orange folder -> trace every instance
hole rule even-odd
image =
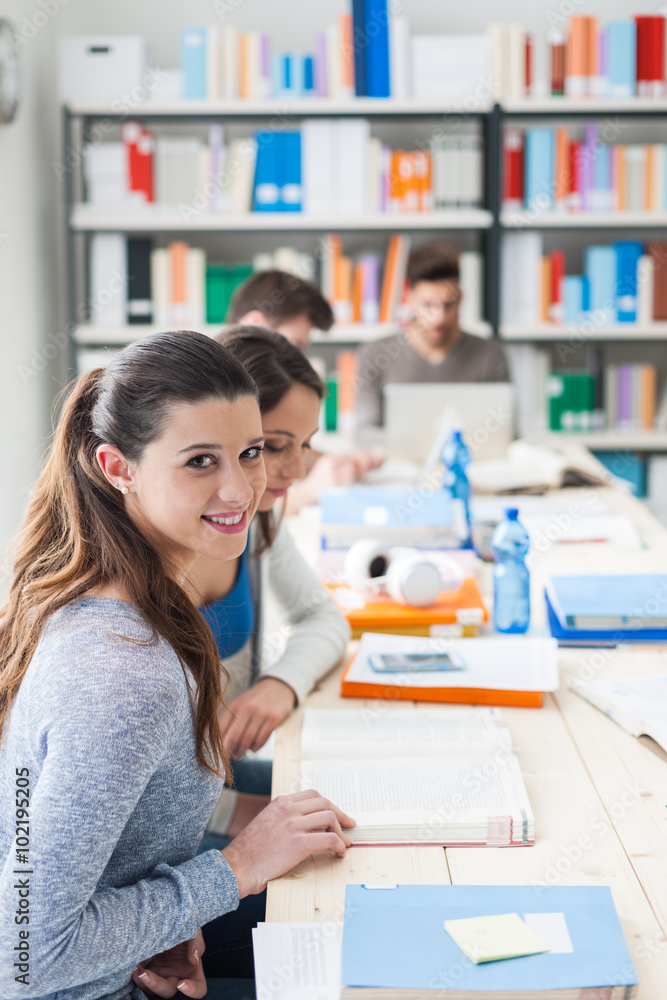
[[[471,577],[464,580],[457,590],[443,592],[434,606],[426,608],[410,607],[396,603],[386,594],[373,595],[369,601],[359,607],[346,606],[345,596],[350,594],[349,588],[327,584],[333,595],[340,609],[347,618],[352,630],[352,637],[357,638],[364,632],[387,632],[396,634],[430,636],[432,626],[460,624],[464,635],[475,635],[478,623],[466,611],[481,611],[481,621],[488,621],[488,611],[485,606],[476,580]]]
[[[544,693],[537,691],[524,691],[496,689],[437,687],[416,687],[392,685],[380,680],[376,683],[354,681],[347,678],[352,666],[354,657],[347,666],[341,678],[341,696],[346,697],[369,698],[387,700],[399,700],[475,704],[500,706],[541,707],[543,703]]]

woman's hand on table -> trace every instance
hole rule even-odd
[[[201,960],[205,947],[202,931],[200,929],[194,938],[155,956],[135,969],[132,975],[132,981],[145,993],[164,998],[171,998],[179,992],[190,997],[199,998],[204,997],[207,991],[207,986]]]
[[[285,683],[275,678],[267,677],[256,682],[253,686],[231,701],[220,719],[220,728],[227,753],[233,758],[240,759],[249,750],[256,751],[264,745],[271,734],[292,712],[296,704],[295,692]]]
[[[240,898],[263,891],[268,881],[284,874],[317,851],[330,850],[342,858],[352,841],[344,831],[355,826],[356,822],[313,789],[275,798],[222,852],[237,878]]]

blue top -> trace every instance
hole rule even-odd
[[[173,649],[161,638],[151,643],[147,621],[129,602],[89,596],[54,613],[43,632],[13,704],[0,751],[0,996],[5,1000],[40,998],[48,1000],[146,999],[130,980],[137,963],[194,936],[200,926],[238,906],[238,888],[234,874],[219,850],[194,856],[223,780],[198,766],[195,756],[195,735],[186,675]]]
[[[250,585],[248,569],[248,547],[241,555],[236,581],[228,594],[216,601],[199,609],[214,635],[221,659],[225,660],[243,648],[251,637],[255,626],[255,612]]]

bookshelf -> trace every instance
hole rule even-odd
[[[617,324],[574,331],[566,326],[536,323],[528,326],[500,323],[500,279],[502,234],[519,229],[568,231],[567,240],[580,239],[584,232],[620,233],[645,231],[652,236],[667,227],[667,212],[634,211],[573,213],[509,211],[502,208],[502,139],[504,126],[613,116],[624,121],[665,122],[667,98],[636,98],[618,101],[556,97],[542,100],[524,99],[492,105],[479,102],[474,107],[363,97],[340,101],[309,99],[285,101],[211,101],[147,102],[132,109],[131,118],[173,126],[200,124],[215,121],[254,128],[297,127],[305,117],[364,117],[376,123],[404,126],[417,121],[427,131],[456,129],[462,121],[478,123],[483,143],[484,208],[347,216],[280,213],[213,214],[204,209],[186,222],[177,210],[166,208],[105,210],[84,203],[80,162],[64,174],[68,313],[73,369],[78,348],[121,346],[157,328],[141,325],[112,328],[90,326],[77,306],[85,297],[88,238],[94,232],[120,232],[146,235],[201,233],[208,239],[242,235],[258,240],[261,233],[323,234],[327,232],[358,233],[404,232],[456,241],[456,234],[473,234],[484,256],[483,323],[466,329],[481,336],[498,336],[508,344],[556,344],[573,338],[599,352],[604,346],[667,341],[667,323]],[[63,162],[90,137],[96,124],[104,123],[104,132],[119,126],[127,116],[124,110],[81,100],[63,109]],[[355,345],[383,336],[392,328],[382,324],[336,326],[327,334],[313,336],[314,345]],[[632,435],[600,431],[594,447],[635,447]],[[645,434],[640,445],[650,451],[667,451],[667,434]]]
[[[71,346],[70,365],[76,370],[76,348],[119,347],[155,331],[158,327],[141,324],[115,327],[93,326],[81,315],[81,303],[85,300],[89,239],[95,232],[186,238],[188,234],[203,234],[209,243],[241,234],[256,241],[257,250],[264,249],[259,239],[262,233],[306,234],[309,238],[331,232],[354,234],[425,233],[429,239],[445,238],[454,233],[474,234],[487,258],[497,260],[493,232],[496,219],[490,184],[486,181],[484,209],[443,209],[431,211],[345,215],[337,214],[318,215],[299,212],[213,213],[207,209],[191,212],[186,220],[176,207],[158,205],[107,209],[83,201],[82,155],[64,175],[68,316]],[[71,150],[80,150],[92,135],[113,133],[128,116],[154,125],[177,126],[205,125],[213,121],[246,126],[248,130],[296,128],[303,119],[316,117],[347,118],[362,117],[383,123],[421,122],[426,137],[445,123],[450,115],[461,121],[460,108],[443,104],[366,98],[346,100],[306,99],[279,102],[263,100],[147,102],[132,109],[132,113],[97,102],[78,101],[63,108],[63,163],[71,162]],[[313,335],[314,345],[358,344],[387,335],[394,326],[381,324],[336,324],[329,333]],[[465,118],[480,122],[484,145],[492,141],[487,133],[491,119],[489,104],[481,104]],[[493,336],[498,324],[487,308],[487,319],[467,328],[483,337]],[[492,303],[498,276],[490,272],[485,278],[485,300]],[[205,333],[219,329],[202,327]]]

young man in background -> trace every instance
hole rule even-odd
[[[447,243],[433,243],[416,248],[409,257],[406,276],[408,287],[407,301],[411,314],[410,322],[405,330],[366,345],[360,350],[356,410],[356,433],[384,424],[383,387],[389,383],[509,382],[509,374],[502,348],[497,340],[488,340],[463,332],[459,325],[459,308],[462,296],[459,280],[458,250]]]
[[[310,345],[312,329],[327,331],[331,328],[334,319],[332,309],[315,285],[287,272],[268,270],[254,274],[236,290],[230,305],[226,323],[263,326],[281,334],[296,347],[305,352]],[[304,505],[317,503],[322,490],[332,487],[349,485],[361,478],[371,469],[381,464],[381,459],[365,448],[358,448],[349,454],[340,455],[324,454],[310,449],[306,456],[307,475],[292,486],[287,495],[285,514],[294,514]]]

